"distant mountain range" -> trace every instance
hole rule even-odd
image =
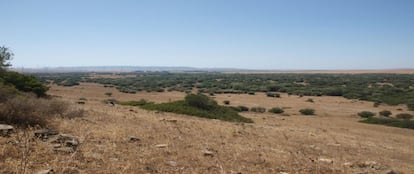
[[[12,68],[13,70],[21,72],[123,72],[146,71],[155,72],[164,71],[183,72],[200,71],[215,72],[238,71],[247,71],[246,69],[228,68],[206,68],[184,67],[179,67],[157,66],[78,66],[76,67],[54,67],[32,68]]]
[[[32,68],[21,68],[13,67],[12,70],[25,73],[48,72],[54,73],[61,72],[135,72],[139,71],[148,72],[159,72],[163,71],[174,72],[217,72],[240,73],[330,73],[349,74],[372,73],[385,73],[408,74],[414,74],[414,69],[410,68],[402,69],[375,69],[335,70],[276,70],[278,69],[271,70],[249,69],[227,68],[207,68],[185,67],[156,66],[77,66],[75,67],[54,67]]]

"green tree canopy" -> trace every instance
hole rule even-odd
[[[8,67],[11,66],[10,62],[9,61],[13,59],[14,54],[9,50],[10,49],[4,46],[1,46],[0,49],[0,70],[3,70]]]

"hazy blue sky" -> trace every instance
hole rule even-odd
[[[356,69],[389,68],[414,68],[414,0],[259,0],[190,0],[182,1],[166,0],[162,1],[152,0],[141,1],[137,0],[27,0],[0,0],[0,44],[11,48],[15,54],[15,59],[11,62],[17,67],[126,65],[147,66],[230,67],[235,68],[266,69]]]

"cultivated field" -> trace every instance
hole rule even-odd
[[[91,83],[82,83],[78,86],[66,87],[52,85],[49,94],[75,104],[81,98],[86,98],[86,102],[77,106],[87,111],[84,117],[70,120],[55,119],[57,130],[79,137],[81,143],[74,153],[55,152],[49,143],[36,139],[31,139],[31,134],[14,134],[7,138],[0,138],[2,155],[12,157],[0,165],[0,173],[13,173],[20,170],[22,162],[26,162],[26,173],[32,173],[46,169],[53,169],[58,173],[284,173],[385,173],[392,171],[408,174],[414,172],[414,130],[360,123],[357,113],[366,110],[376,112],[386,109],[395,114],[404,112],[414,114],[405,105],[373,107],[373,102],[345,99],[341,97],[318,96],[313,97],[282,94],[280,98],[266,97],[265,93],[247,94],[217,94],[213,97],[221,104],[225,100],[229,100],[233,106],[243,105],[250,107],[258,106],[267,108],[276,107],[285,107],[285,116],[263,113],[242,112],[241,115],[253,119],[254,123],[237,123],[214,120],[176,114],[143,110],[136,107],[105,104],[102,100],[115,99],[123,101],[144,99],[158,103],[184,99],[185,93],[179,92],[139,92],[135,94],[120,93],[114,88],[106,88],[99,84]],[[316,116],[301,116],[298,110],[303,108],[312,108],[316,110]],[[14,141],[27,142],[23,147],[15,146]],[[314,102],[306,102],[307,98],[312,98]],[[24,149],[30,149],[22,156]],[[113,94],[110,96],[104,94],[109,92]]]

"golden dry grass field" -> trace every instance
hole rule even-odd
[[[137,107],[104,104],[103,100],[112,98],[122,101],[145,99],[159,103],[183,99],[186,94],[177,92],[147,93],[127,94],[118,92],[115,88],[105,88],[100,84],[84,83],[79,86],[69,87],[51,86],[49,94],[70,102],[75,105],[79,98],[87,98],[86,104],[76,106],[87,111],[83,118],[54,120],[58,131],[79,137],[81,143],[74,153],[55,153],[48,143],[20,133],[0,139],[0,155],[12,157],[0,165],[0,173],[19,173],[24,162],[26,173],[35,173],[41,170],[52,169],[57,173],[229,173],[305,173],[387,173],[391,171],[408,174],[414,173],[414,130],[359,123],[360,118],[355,114],[365,110],[377,112],[386,109],[391,111],[394,115],[401,112],[410,113],[405,106],[384,106],[374,107],[372,102],[345,99],[341,97],[302,97],[284,94],[279,98],[268,98],[263,92],[255,95],[239,94],[221,94],[213,96],[220,104],[225,100],[230,100],[230,105],[259,106],[269,109],[273,107],[285,107],[286,116],[267,113],[259,113],[245,112],[240,114],[255,121],[251,124],[220,121],[176,114],[142,110]],[[297,110],[310,107],[316,110],[316,116],[301,116]],[[15,141],[27,142],[25,146],[16,146]],[[139,141],[128,141],[131,136],[139,138]],[[314,103],[306,102],[307,98],[312,98]],[[106,92],[111,92],[113,96],[107,97]]]

